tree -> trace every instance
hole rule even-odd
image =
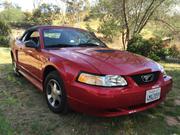
[[[10,37],[11,30],[8,24],[2,21],[0,21],[0,44],[3,45],[8,45]]]
[[[5,9],[1,12],[0,16],[0,20],[2,20],[8,23],[14,23],[23,21],[24,17],[25,17],[22,11],[21,12],[21,8],[16,5],[12,5],[12,3],[8,3],[4,2],[6,3],[2,3],[2,5],[4,8]]]
[[[179,17],[180,19],[180,13],[177,9],[176,7],[180,7],[180,1],[178,0],[166,0],[156,11],[151,19],[151,20],[155,22],[154,25],[158,28],[156,32],[161,33],[160,36],[169,36],[174,38],[179,37],[180,40],[180,22]]]
[[[112,1],[106,0],[99,0],[99,2],[96,7],[94,7],[92,14],[93,16],[93,13],[96,17],[100,17],[100,19],[102,23],[100,27],[101,27],[105,24],[110,21],[113,22],[114,28],[116,29],[117,33],[121,33],[122,41],[124,48],[125,49],[126,49],[129,42],[135,35],[139,34],[146,25],[153,15],[156,10],[162,5],[165,0],[118,0],[110,0]]]
[[[83,20],[83,19],[89,12],[90,8],[90,4],[89,0],[63,0],[66,4],[66,15],[70,22],[71,23],[77,23]]]
[[[34,22],[36,24],[52,24],[52,22],[54,19],[58,19],[58,18],[61,13],[61,11],[59,7],[55,5],[49,4],[44,4],[40,5],[37,9],[34,10],[31,18],[32,22]]]

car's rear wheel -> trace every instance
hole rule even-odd
[[[44,84],[44,91],[46,99],[48,106],[50,109],[51,110],[56,113],[67,113],[68,108],[67,104],[67,100],[65,91],[62,79],[60,77],[57,71],[53,71],[49,73],[46,78]]]

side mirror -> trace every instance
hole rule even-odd
[[[34,41],[30,40],[29,40],[25,42],[25,46],[27,47],[34,48],[38,48],[38,46]]]

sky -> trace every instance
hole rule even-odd
[[[11,2],[14,4],[16,4],[21,7],[22,10],[25,11],[32,11],[33,7],[33,1],[35,0],[0,0],[0,2],[4,1]],[[63,9],[65,8],[65,4],[59,0],[42,0],[44,3],[53,4],[60,6],[62,6],[62,10]],[[92,4],[97,0],[90,0],[90,3]]]
[[[33,0],[11,0],[12,2],[12,3],[16,4],[21,7],[22,10],[25,11],[31,11],[33,8]],[[61,7],[61,4],[63,8],[64,6],[64,4],[63,3],[59,1],[58,3],[57,1],[59,0],[44,0],[44,3],[53,4],[57,5],[57,2],[59,6],[60,5]]]
[[[21,7],[22,10],[25,11],[32,11],[33,7],[33,2],[34,0],[0,0],[0,3],[5,2],[3,1],[12,2],[14,4],[16,4]],[[61,3],[61,0],[40,0],[42,1],[45,3],[57,5],[61,7],[62,11],[65,11],[65,5],[62,1]],[[179,5],[175,6],[173,10],[179,13],[180,13],[180,5],[178,4]],[[89,0],[91,5],[92,5],[98,0]],[[3,10],[0,6],[0,11],[1,11]],[[39,0],[35,0],[37,1],[39,1]]]

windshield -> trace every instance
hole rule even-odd
[[[105,47],[107,46],[94,35],[89,32],[70,28],[60,28],[58,29],[48,29],[43,31],[44,42],[45,48],[58,47],[96,47],[94,46],[100,47]]]

